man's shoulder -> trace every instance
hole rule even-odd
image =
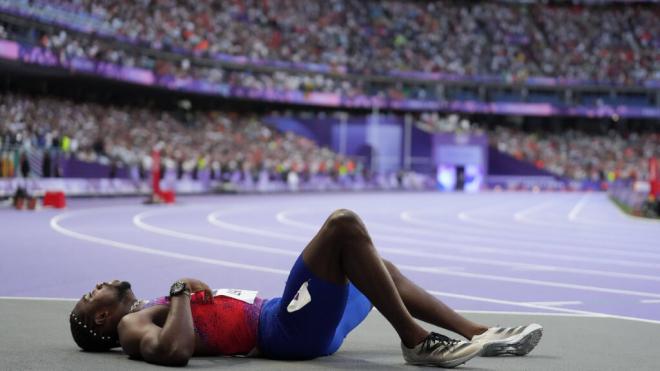
[[[117,328],[120,343],[125,352],[131,356],[139,356],[140,350],[140,343],[143,337],[148,334],[150,330],[154,330],[157,326],[154,321],[155,314],[153,310],[149,310],[148,309],[133,313],[130,313],[122,317]]]
[[[142,327],[146,325],[155,325],[155,318],[163,311],[167,312],[168,308],[164,307],[150,307],[133,313],[129,313],[122,317],[119,323],[118,330],[119,331],[133,330],[137,327]]]

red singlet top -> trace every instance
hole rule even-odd
[[[226,296],[215,296],[212,303],[203,303],[204,292],[198,292],[191,295],[191,308],[195,331],[206,346],[218,355],[236,355],[247,354],[256,347],[257,341],[258,320],[263,302],[262,298],[256,297],[252,304]],[[147,302],[143,308],[159,305],[170,305],[169,297],[162,297]]]

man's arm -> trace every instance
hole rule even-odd
[[[171,366],[185,366],[195,350],[195,337],[189,296],[184,294],[172,297],[167,317],[163,327],[157,326],[150,316],[138,313],[124,317],[118,327],[120,342],[124,350],[132,357],[141,358],[150,363]]]

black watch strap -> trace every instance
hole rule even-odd
[[[173,283],[170,289],[170,297],[175,297],[184,294],[189,296],[190,294],[190,290],[187,286],[185,282],[181,280],[180,280]]]

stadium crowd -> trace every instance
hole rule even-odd
[[[40,46],[54,53],[59,64],[65,67],[78,58],[83,58],[98,62],[106,62],[125,67],[136,67],[154,71],[164,81],[175,78],[186,80],[198,80],[214,84],[225,84],[258,90],[296,91],[303,92],[331,93],[348,96],[361,95],[366,92],[362,81],[330,76],[318,73],[314,74],[295,73],[284,70],[258,71],[196,64],[194,59],[183,58],[177,59],[158,57],[144,54],[133,48],[125,49],[115,48],[116,44],[105,40],[62,30],[48,32],[30,27],[18,27],[7,25],[12,32],[4,36],[17,40]],[[2,37],[3,25],[0,20],[0,37]]]
[[[102,105],[95,103],[78,103],[57,98],[35,97],[5,93],[0,95],[0,149],[16,149],[23,153],[35,148],[44,150],[44,156],[54,151],[65,156],[74,156],[83,161],[140,167],[142,175],[151,168],[153,148],[161,148],[163,165],[166,170],[176,171],[178,177],[195,174],[200,170],[210,170],[214,179],[226,179],[247,174],[257,177],[265,170],[268,176],[286,179],[288,172],[295,172],[303,178],[320,174],[334,177],[361,171],[361,164],[318,145],[309,139],[289,133],[282,133],[266,125],[256,116],[215,111],[203,111],[185,114],[174,112],[163,112],[156,109]],[[9,176],[8,169],[3,163],[3,176]],[[14,166],[17,176],[20,166]]]
[[[648,161],[651,157],[660,158],[660,132],[650,127],[648,131],[618,129],[605,131],[595,128],[580,130],[576,128],[564,128],[559,131],[548,128],[522,129],[512,125],[501,124],[489,125],[472,122],[455,114],[443,115],[434,112],[420,114],[414,124],[425,132],[465,132],[487,135],[491,146],[501,152],[509,154],[518,160],[528,162],[555,175],[579,181],[612,181],[620,179],[649,180]]]
[[[78,103],[57,98],[29,96],[5,93],[0,96],[0,148],[28,150],[34,148],[66,155],[72,155],[81,160],[106,164],[137,166],[145,172],[151,167],[151,150],[157,146],[162,148],[164,166],[180,176],[202,170],[212,170],[214,177],[250,174],[256,177],[264,170],[271,176],[285,178],[290,170],[306,178],[318,174],[333,176],[360,173],[364,170],[361,162],[336,154],[306,138],[289,133],[281,133],[265,124],[262,117],[221,111],[163,112],[155,109],[104,105],[93,103]],[[429,114],[420,116],[418,126],[427,131],[475,131],[486,132],[493,147],[518,159],[530,162],[557,175],[575,180],[610,181],[618,179],[647,179],[647,160],[653,156],[660,158],[660,135],[656,132],[631,132],[612,130],[606,133],[596,133],[572,129],[555,132],[548,130],[529,131],[501,125],[490,127],[473,124],[452,114],[447,120],[433,120]],[[3,164],[2,176],[8,176],[7,167]],[[16,165],[15,176],[20,170],[20,165]]]
[[[498,126],[488,131],[491,144],[500,151],[505,152],[520,160],[531,162],[539,168],[545,169],[552,173],[575,180],[610,181],[622,179],[649,180],[648,161],[651,157],[660,158],[660,132],[629,132],[618,130],[611,130],[605,133],[591,133],[574,129],[563,130],[559,132],[545,131],[532,132],[504,126]]]
[[[459,2],[444,0],[426,2],[394,0],[314,0],[301,2],[290,0],[249,0],[181,2],[174,0],[111,1],[107,0],[41,0],[9,2],[2,0],[3,6],[18,7],[40,19],[61,20],[114,35],[118,38],[161,50],[172,50],[199,57],[213,57],[220,54],[248,57],[254,61],[264,60],[315,63],[331,66],[334,71],[376,75],[399,71],[441,72],[465,76],[495,75],[515,79],[531,76],[543,76],[631,84],[650,79],[660,79],[660,71],[657,67],[660,42],[657,26],[660,22],[660,15],[652,4],[599,6],[536,4],[526,5],[487,1]],[[115,50],[94,51],[112,54]]]

